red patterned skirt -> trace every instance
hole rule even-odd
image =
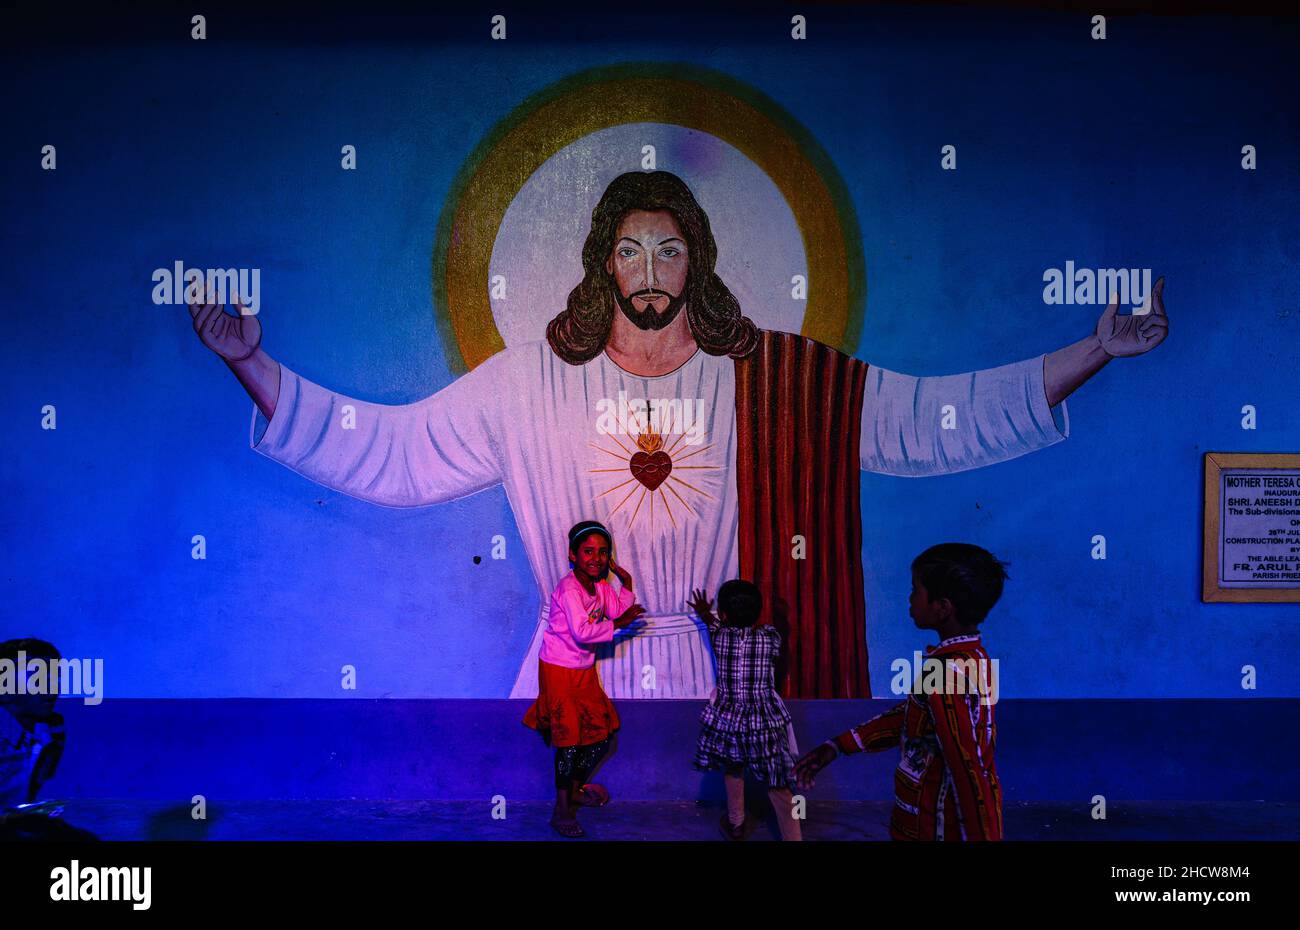
[[[594,665],[584,669],[562,667],[539,660],[539,695],[523,717],[524,725],[537,730],[548,746],[562,747],[584,745],[599,742],[620,728],[620,719],[613,704],[603,690]]]

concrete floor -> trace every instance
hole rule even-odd
[[[163,802],[88,799],[65,801],[64,820],[108,840],[562,840],[548,826],[550,804],[536,801],[508,802],[505,819],[493,820],[489,802],[322,800],[209,802],[206,821],[192,820],[189,805],[178,806]],[[1300,840],[1300,804],[1264,802],[1157,802],[1111,803],[1106,821],[1093,821],[1087,804],[1009,802],[1003,811],[1008,840]],[[621,802],[617,799],[604,809],[583,811],[580,818],[591,840],[718,840],[719,805],[701,802]],[[811,802],[803,831],[807,840],[888,840],[887,825],[891,803],[877,801]],[[769,810],[766,820],[755,827],[750,840],[768,841],[779,838]]]

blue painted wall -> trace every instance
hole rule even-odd
[[[934,375],[996,365],[1049,351],[1089,334],[1100,308],[1045,306],[1041,274],[1048,267],[1147,267],[1167,276],[1171,337],[1151,357],[1114,363],[1069,401],[1072,438],[1045,452],[979,472],[921,481],[864,475],[862,498],[874,693],[888,694],[889,662],[926,643],[907,620],[908,561],[927,545],[952,538],[980,543],[1012,563],[1007,595],[986,624],[986,643],[1002,659],[1003,697],[1242,697],[1240,667],[1259,667],[1259,696],[1300,696],[1298,607],[1199,603],[1201,458],[1205,451],[1300,451],[1295,374],[1300,332],[1300,128],[1290,93],[1293,21],[1113,17],[1106,42],[1088,41],[1086,15],[1049,13],[935,11],[816,12],[807,44],[787,40],[788,26],[699,15],[681,39],[608,17],[573,26],[553,11],[512,17],[510,41],[490,46],[484,24],[464,16],[428,25],[368,22],[358,45],[305,17],[288,39],[284,23],[213,19],[207,44],[188,40],[188,20],[143,19],[106,35],[9,49],[2,173],[0,390],[9,426],[0,475],[5,635],[42,635],[71,656],[102,657],[110,697],[340,697],[339,667],[358,667],[358,697],[496,697],[507,693],[533,628],[537,596],[505,496],[498,488],[450,505],[404,513],[373,507],[317,487],[248,451],[249,403],[234,380],[193,336],[185,309],[151,304],[153,268],[260,266],[267,351],[308,377],[357,397],[396,404],[431,394],[453,377],[436,335],[428,278],[435,225],[453,175],[484,134],[524,97],[579,69],[638,57],[708,65],[753,85],[792,113],[820,141],[843,176],[861,223],[870,293],[858,356],[892,370]],[[500,532],[512,558],[473,564]],[[959,171],[938,171],[939,146],[958,145]],[[338,170],[341,144],[359,147],[359,171]],[[58,171],[39,171],[40,147],[58,145]],[[1259,171],[1239,170],[1240,147],[1258,146]],[[58,407],[58,430],[39,429],[42,405]],[[190,559],[192,534],[207,535],[208,560]],[[1240,429],[1242,405],[1258,407],[1259,429]],[[1092,535],[1107,536],[1109,559],[1090,559]]]

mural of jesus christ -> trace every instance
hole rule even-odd
[[[400,406],[354,400],[306,380],[265,353],[257,315],[232,315],[216,300],[190,306],[194,327],[203,343],[224,359],[254,401],[251,448],[319,484],[383,506],[414,507],[442,503],[503,484],[537,582],[542,613],[510,696],[535,697],[538,647],[550,593],[570,567],[555,541],[580,519],[600,520],[620,539],[618,561],[633,568],[646,614],[640,634],[604,647],[597,664],[606,692],[616,698],[702,698],[713,688],[713,671],[703,626],[686,605],[693,588],[716,590],[724,580],[743,576],[789,606],[789,698],[870,698],[861,543],[859,471],[920,477],[983,467],[1051,446],[1069,435],[1064,399],[1114,357],[1142,355],[1164,340],[1168,327],[1159,279],[1147,315],[1119,315],[1113,298],[1092,334],[1052,353],[991,369],[941,377],[915,377],[881,369],[803,336],[757,329],[715,270],[717,250],[708,217],[684,182],[670,172],[623,173],[608,186],[595,209],[582,253],[583,277],[541,341],[508,347],[429,398]],[[344,405],[355,411],[345,428]]]

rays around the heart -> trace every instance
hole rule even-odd
[[[666,449],[664,438],[652,425],[635,437],[635,451],[629,448],[612,433],[605,434],[622,452],[615,452],[596,443],[588,443],[595,449],[623,463],[622,467],[594,468],[589,472],[630,476],[596,495],[596,500],[633,485],[609,513],[609,520],[636,496],[635,502],[631,504],[628,530],[633,527],[645,503],[651,530],[654,526],[656,502],[676,530],[679,518],[698,517],[698,513],[688,499],[696,495],[714,501],[711,495],[672,472],[688,470],[718,471],[720,466],[681,464],[713,447],[707,445],[675,458],[673,454],[687,434],[683,432]]]

